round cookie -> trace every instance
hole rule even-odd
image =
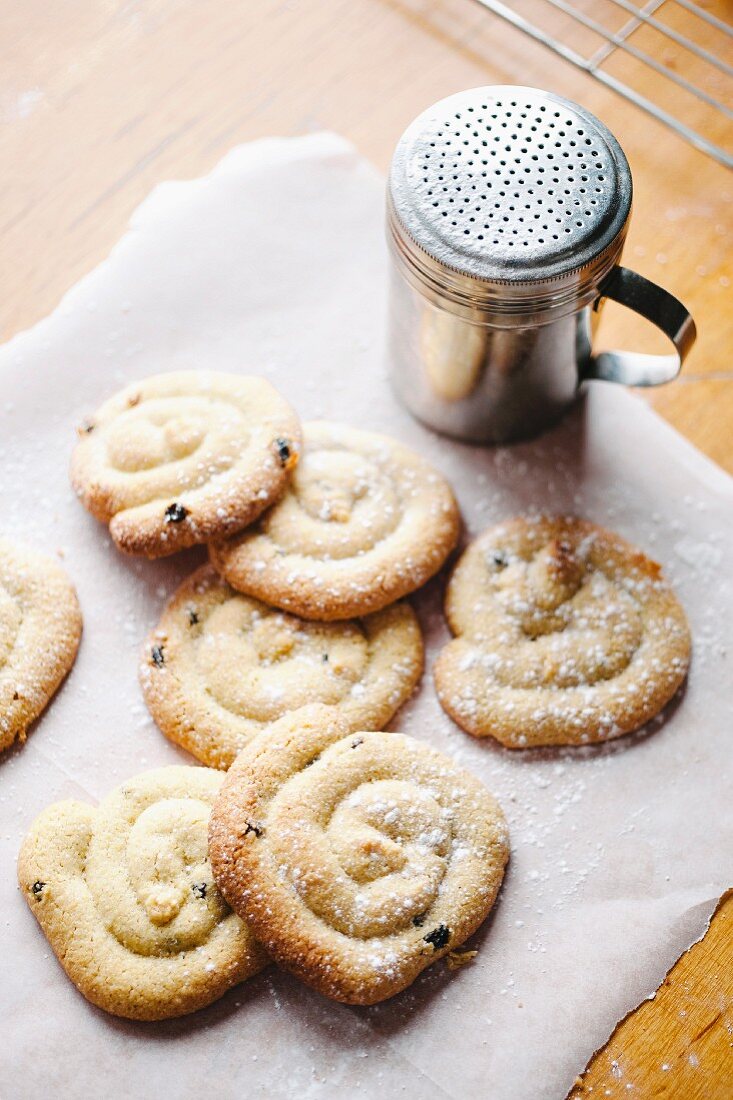
[[[8,747],[17,739],[24,740],[29,726],[43,711],[74,663],[82,631],[82,618],[75,590],[61,567],[49,556],[15,545],[0,537],[0,752]]]
[[[408,605],[400,603],[358,620],[328,623],[309,622],[271,608],[232,589],[209,565],[203,566],[182,584],[168,605],[159,624],[146,643],[139,678],[147,705],[163,733],[211,766],[226,769],[254,735],[285,714],[313,702],[336,705],[352,729],[381,729],[411,694],[423,671],[423,644],[416,616]]]
[[[377,611],[423,585],[439,569],[456,543],[460,523],[458,509],[449,484],[421,457],[394,440],[339,424],[317,421],[304,426],[304,454],[281,500],[249,531],[226,541],[217,541],[209,548],[214,565],[233,587],[302,617],[325,621],[353,617]]]
[[[656,715],[674,694],[686,676],[690,652],[690,635],[684,611],[661,574],[661,567],[617,535],[580,519],[543,517],[538,519],[515,518],[486,531],[470,545],[456,565],[447,589],[446,614],[455,638],[441,651],[433,670],[440,704],[463,729],[477,737],[492,736],[511,748],[599,742],[636,730]]]
[[[447,757],[410,737],[395,733],[351,732],[333,708],[314,706],[283,718],[242,752],[229,771],[213,808],[210,826],[211,861],[217,883],[232,907],[244,917],[278,962],[326,996],[352,1004],[373,1004],[405,989],[423,969],[465,941],[485,919],[496,898],[508,856],[508,833],[500,807],[478,780]]]
[[[71,464],[71,483],[85,507],[108,526],[116,546],[126,552],[155,558],[241,530],[279,497],[297,460],[300,444],[300,426],[294,411],[265,379],[210,371],[184,371],[152,376],[129,386],[106,401],[80,429]]]
[[[34,822],[21,848],[18,866],[19,883],[28,904],[69,978],[89,1001],[112,1014],[138,1020],[157,1020],[187,1014],[207,1005],[262,968],[269,961],[244,924],[225,904],[213,880],[207,849],[208,818],[221,782],[221,773],[205,768],[172,766],[140,774],[110,793],[97,807],[70,800],[50,806]]]

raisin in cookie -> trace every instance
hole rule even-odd
[[[460,516],[451,490],[445,479],[415,453],[391,439],[339,424],[312,422],[304,427],[304,454],[283,497],[251,531],[211,546],[212,563],[233,587],[302,617],[326,621],[356,616],[379,610],[424,584],[440,568],[457,540]]]
[[[221,782],[221,773],[205,768],[173,766],[140,774],[110,793],[97,808],[72,800],[51,805],[35,820],[21,850],[18,867],[19,881],[28,904],[68,976],[88,1000],[110,1013],[134,1019],[157,1020],[189,1013],[207,1005],[263,967],[268,958],[239,918],[227,907],[213,880],[208,856],[207,833],[210,809]]]
[[[29,725],[40,715],[74,663],[82,631],[82,618],[75,591],[65,573],[52,558],[0,539],[0,752],[10,746],[16,738],[24,741]]]
[[[325,995],[347,1003],[371,1004],[392,996],[408,986],[423,969],[462,943],[484,921],[496,898],[508,856],[508,833],[500,807],[478,780],[447,757],[410,737],[394,733],[352,732],[333,708],[314,706],[284,718],[245,748],[229,771],[213,809],[210,827],[211,861],[218,885],[233,908],[247,921],[278,962]]]
[[[141,685],[148,707],[163,732],[210,766],[226,769],[253,735],[283,715],[313,701],[336,705],[351,729],[381,729],[412,692],[423,671],[423,645],[414,611],[403,602],[358,620],[327,623],[307,621],[273,609],[232,589],[208,564],[192,575],[176,592],[145,647],[140,672]]]
[[[112,538],[120,550],[153,558],[241,530],[278,498],[297,459],[300,443],[299,421],[291,408],[265,379],[208,371],[191,371],[156,375],[129,386],[111,398],[80,429],[71,464],[71,482],[86,508],[109,526]]]
[[[470,545],[457,564],[447,589],[446,614],[455,638],[439,655],[433,674],[441,705],[467,732],[479,737],[491,735],[511,748],[603,741],[635,730],[659,713],[684,680],[689,663],[690,637],[685,614],[656,563],[615,534],[577,518],[514,519],[486,531]]]

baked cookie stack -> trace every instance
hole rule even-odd
[[[272,958],[325,995],[353,1004],[371,1004],[405,989],[423,969],[461,944],[484,921],[496,898],[508,856],[507,828],[500,807],[477,779],[425,744],[403,735],[365,731],[355,735],[337,709],[314,705],[281,719],[240,754],[227,776],[210,768],[173,766],[138,775],[107,796],[97,808],[75,801],[54,804],[35,821],[19,855],[19,880],[27,901],[69,977],[89,1000],[112,1014],[150,1021],[185,1014],[208,1004],[262,968]]]
[[[313,701],[335,706],[354,730],[381,730],[415,688],[423,669],[423,643],[417,619],[410,605],[399,600],[425,583],[443,564],[458,538],[459,513],[449,484],[420,457],[392,440],[337,424],[318,422],[290,429],[287,470],[277,499],[257,521],[227,539],[225,527],[210,547],[211,564],[200,568],[174,595],[144,650],[139,677],[147,704],[163,732],[208,765],[226,768],[257,731]],[[263,439],[259,457],[263,465],[272,463],[273,443]],[[183,491],[178,494],[189,516],[195,513]]]
[[[82,428],[72,462],[72,483],[85,506],[106,524],[119,549],[156,558],[198,543],[209,543],[211,559],[179,587],[145,646],[139,675],[144,696],[161,730],[211,768],[171,767],[139,775],[111,793],[96,809],[75,801],[52,806],[35,822],[21,852],[18,875],[27,900],[67,972],[87,998],[112,1013],[139,1019],[159,1019],[196,1010],[274,959],[327,996],[367,1005],[403,990],[430,963],[454,950],[480,925],[494,904],[508,856],[507,826],[497,803],[475,778],[420,741],[381,731],[414,689],[423,670],[423,643],[415,612],[403,599],[437,573],[458,539],[459,514],[450,486],[423,459],[393,440],[332,423],[300,424],[288,405],[264,380],[193,371],[149,378],[110,399]]]
[[[370,1005],[404,990],[424,968],[462,944],[486,918],[496,900],[510,849],[502,810],[478,779],[421,740],[382,731],[415,688],[423,672],[423,642],[416,614],[404,599],[437,573],[458,541],[460,513],[446,480],[419,456],[394,440],[326,421],[304,424],[267,381],[212,372],[181,372],[150,378],[113,397],[82,427],[70,470],[76,492],[123,552],[158,557],[206,543],[210,559],[178,588],[143,648],[139,677],[145,701],[162,732],[207,765],[163,768],[131,778],[94,808],[76,801],[52,805],[33,825],[20,853],[19,878],[24,895],[67,973],[89,1001],[117,1015],[152,1020],[194,1012],[273,960],[329,998]],[[507,520],[469,544],[447,586],[446,615],[454,636],[434,664],[435,687],[442,706],[465,731],[516,748],[601,741],[637,729],[661,710],[686,676],[691,641],[684,613],[656,564],[611,532],[572,517]],[[73,592],[59,570],[0,546],[0,748],[36,717],[74,660],[81,622]],[[38,623],[50,621],[52,600],[66,628],[43,653]],[[17,691],[20,666],[32,669],[33,690]]]
[[[71,480],[84,506],[108,525],[114,542],[125,552],[158,557],[198,543],[209,543],[211,561],[180,586],[145,648],[140,675],[145,700],[163,732],[208,765],[226,769],[252,736],[272,722],[312,701],[337,706],[353,729],[382,729],[415,688],[423,669],[422,637],[412,608],[395,602],[421,586],[440,569],[458,539],[458,508],[448,483],[419,456],[393,440],[338,424],[314,422],[302,428],[293,410],[265,379],[212,372],[179,372],[151,377],[110,398],[82,427],[72,461]]]

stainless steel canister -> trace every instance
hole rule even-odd
[[[642,387],[673,380],[695,338],[694,322],[684,306],[665,290],[619,265],[632,205],[632,182],[628,162],[617,140],[597,118],[575,103],[544,91],[516,86],[492,86],[456,94],[429,108],[409,126],[394,152],[388,187],[388,233],[392,258],[389,329],[391,372],[397,393],[415,416],[441,432],[472,442],[504,442],[532,436],[556,420],[576,396],[584,379],[598,378]],[[664,331],[674,345],[674,354],[655,356],[616,351],[593,355],[591,338],[603,299],[612,298],[643,315]]]

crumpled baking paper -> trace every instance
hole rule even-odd
[[[731,660],[725,656],[724,633],[733,616],[733,483],[630,393],[598,382],[557,429],[532,444],[494,449],[461,446],[430,433],[398,406],[387,384],[384,333],[387,264],[383,233],[383,182],[344,140],[321,134],[293,140],[267,140],[234,149],[207,178],[156,187],[109,258],[69,292],[52,316],[0,349],[0,532],[59,553],[78,588],[86,624],[80,654],[69,680],[24,744],[0,760],[0,848],[3,927],[1,1093],[6,1097],[136,1096],[318,1098],[353,1096],[517,1100],[561,1097],[622,1014],[652,992],[675,959],[703,930],[717,898],[731,883],[733,824],[729,800]],[[439,577],[415,601],[428,641],[428,669],[419,691],[392,724],[448,752],[481,777],[503,804],[511,827],[512,857],[496,911],[470,943],[478,958],[453,974],[440,962],[395,1000],[367,1009],[332,1004],[274,967],[193,1017],[157,1024],[127,1023],[88,1005],[64,975],[15,885],[15,861],[22,837],[36,813],[55,799],[94,799],[139,770],[189,758],[158,733],[143,704],[135,675],[140,644],[175,586],[204,556],[199,550],[154,563],[124,558],[71,494],[66,473],[76,425],[117,387],[152,372],[199,367],[266,374],[306,418],[331,417],[395,435],[425,454],[452,480],[470,536],[496,520],[532,508],[571,511],[615,528],[664,564],[689,614],[694,638],[694,659],[686,690],[651,729],[603,747],[516,754],[464,734],[440,711],[428,671],[445,637]]]

